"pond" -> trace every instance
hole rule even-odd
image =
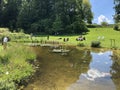
[[[33,77],[31,81],[28,85],[28,86],[23,89],[26,90],[108,90],[106,89],[113,90],[120,90],[120,67],[117,63],[117,62],[113,60],[111,56],[113,55],[112,51],[97,51],[91,50],[91,51],[87,49],[82,50],[74,49],[76,48],[71,48],[69,53],[64,55],[60,53],[52,53],[49,48],[41,47],[37,47],[33,49],[36,51],[38,63],[37,71],[35,75]]]

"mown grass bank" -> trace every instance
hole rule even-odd
[[[24,42],[32,42],[32,40],[34,41],[38,40],[39,41],[46,41],[48,38],[48,36],[49,36],[49,39],[48,41],[54,41],[61,42],[66,44],[73,45],[84,44],[84,46],[89,47],[91,46],[91,42],[94,41],[100,41],[101,43],[101,47],[109,48],[113,47],[116,48],[120,48],[120,31],[116,31],[112,29],[114,28],[107,27],[105,28],[89,28],[89,32],[88,32],[84,35],[82,36],[85,36],[86,40],[82,41],[76,41],[76,38],[78,38],[80,34],[74,35],[34,35],[34,33],[32,36],[28,34],[25,34],[22,32],[17,33],[13,32],[14,33],[8,32],[7,28],[6,31],[7,31],[6,33],[4,29],[4,32],[2,31],[4,35],[8,35],[11,39],[11,41]],[[64,42],[64,40],[63,42],[64,38],[69,38],[69,41],[68,42]]]
[[[89,30],[91,31],[85,36],[88,38],[88,44],[90,44],[90,42],[94,40],[98,40],[98,38],[101,37],[99,40],[101,42],[101,46],[104,47],[109,48],[113,47],[120,48],[120,40],[119,42],[120,38],[120,31],[116,31],[112,29],[114,28],[93,28]],[[115,40],[115,44],[114,46],[114,41],[113,40]],[[112,38],[112,43],[111,44],[111,40]],[[101,38],[104,37],[104,39]]]
[[[51,41],[56,41],[63,42],[64,37],[65,38],[69,38],[69,41],[68,42],[64,42],[65,44],[74,45],[78,45],[79,43],[83,43],[86,47],[90,47],[91,46],[91,42],[94,41],[100,41],[101,43],[101,47],[109,48],[113,47],[116,48],[120,48],[120,40],[119,42],[120,38],[120,31],[116,31],[112,29],[114,28],[89,28],[89,32],[88,33],[84,35],[82,35],[86,37],[86,40],[82,41],[76,41],[76,38],[78,38],[80,34],[74,35],[63,35],[51,36],[50,34],[49,39]],[[38,40],[47,40],[47,36],[49,35],[41,35],[34,37],[33,35],[33,40],[37,39]]]
[[[28,63],[35,60],[36,56],[32,49],[28,47],[18,44],[14,43],[11,44],[10,43],[6,50],[2,49],[2,48],[1,46],[0,53],[0,90],[19,90],[17,89],[21,87],[18,86],[22,86],[20,85],[27,83],[27,80],[28,82],[30,76],[32,76],[35,71],[35,70],[32,64]]]

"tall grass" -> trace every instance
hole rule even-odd
[[[24,80],[33,74],[34,70],[35,71],[32,65],[33,64],[31,64],[27,61],[32,60],[34,60],[36,57],[35,53],[33,52],[31,48],[23,46],[24,45],[19,45],[14,43],[5,50],[1,50],[0,53],[0,78],[1,76],[0,83],[0,89],[3,90],[15,90],[17,84],[21,82],[21,80]],[[8,84],[9,83],[8,87],[6,84],[6,83]],[[9,89],[4,89],[4,88],[8,88]]]

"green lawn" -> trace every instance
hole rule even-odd
[[[23,44],[17,44],[15,43],[17,42],[12,42],[12,40],[14,41],[14,39],[19,41],[22,40],[22,41],[26,40],[27,41],[31,40],[30,36],[25,34],[16,33],[17,34],[16,35],[12,35],[12,34],[16,34],[14,33],[11,33],[11,42],[9,44],[8,42],[8,47],[5,51],[0,43],[0,76],[1,76],[0,81],[0,87],[1,89],[6,88],[12,88],[12,90],[16,90],[13,88],[17,88],[14,86],[16,85],[14,81],[20,82],[20,80],[21,80],[32,75],[34,71],[34,69],[30,63],[27,63],[31,61],[27,61],[29,60],[35,60],[36,56],[34,52],[29,47],[23,46]],[[111,43],[110,39],[114,39],[116,47],[120,49],[120,31],[116,31],[111,28],[91,28],[88,30],[90,30],[86,35],[82,35],[86,37],[86,40],[84,41],[76,41],[76,38],[79,37],[79,33],[78,35],[69,35],[51,36],[49,37],[49,41],[58,41],[63,43],[63,40],[65,38],[69,38],[69,41],[64,43],[71,45],[76,45],[83,42],[86,47],[90,47],[92,41],[98,41],[98,37],[104,37],[104,39],[100,39],[101,45],[103,47],[109,48],[111,47]],[[32,39],[35,40],[47,40],[47,35],[41,35],[37,36],[33,36]],[[22,38],[18,39],[19,38],[15,39],[15,37],[13,36],[22,36]],[[116,53],[119,57],[120,53],[119,50],[118,52],[117,50]],[[24,37],[27,36],[26,38]],[[60,38],[62,39],[59,39]]]
[[[98,40],[99,35],[101,38],[103,35],[104,39],[99,41],[101,41],[101,46],[104,47],[111,47],[111,39],[114,39],[115,41],[115,47],[116,47],[120,48],[120,40],[119,42],[120,38],[120,31],[116,31],[112,29],[114,28],[95,28],[93,29],[94,28],[90,29],[90,31],[86,36],[88,45],[92,42],[90,41],[97,40]],[[114,41],[112,41],[112,44],[114,44]]]
[[[73,45],[77,45],[79,43],[84,43],[86,47],[87,45],[88,47],[91,46],[91,42],[94,41],[100,41],[101,42],[101,46],[103,47],[107,47],[110,48],[111,46],[111,40],[109,39],[114,39],[115,41],[115,47],[120,48],[120,31],[116,31],[112,29],[114,28],[92,28],[88,29],[90,30],[86,35],[82,35],[86,37],[86,40],[84,41],[76,41],[76,39],[79,35],[80,34],[76,35],[68,35],[64,36],[66,35],[60,36],[50,36],[49,40],[53,41],[52,40],[63,42],[63,38],[64,38],[68,38],[69,36],[69,42],[64,42],[67,44]],[[45,36],[41,36],[33,38],[35,37],[32,38],[34,39],[41,39],[46,40],[47,39],[47,35]],[[114,46],[114,41],[112,41],[112,46]],[[57,39],[59,38],[62,38],[61,40]],[[98,39],[99,38],[101,39]]]
[[[52,41],[56,41],[63,42],[63,40],[65,38],[69,38],[69,42],[64,42],[65,43],[71,45],[76,45],[80,43],[83,43],[86,47],[90,47],[91,46],[91,42],[94,41],[99,41],[101,42],[101,46],[104,47],[110,48],[111,46],[111,40],[109,39],[114,39],[115,41],[115,46],[113,45],[113,47],[115,47],[120,48],[120,40],[119,42],[120,38],[120,31],[116,31],[112,29],[114,28],[89,28],[89,33],[88,31],[86,35],[82,35],[86,37],[86,40],[84,41],[76,41],[76,38],[79,37],[79,33],[78,35],[60,35],[54,36],[56,35],[52,36],[50,34],[49,40]],[[14,39],[17,41],[28,41],[32,42],[31,37],[30,39],[30,35],[22,33],[10,33],[11,41],[14,41]],[[32,39],[35,40],[40,40],[38,41],[43,40],[47,40],[47,35],[41,35],[35,36],[33,35]],[[13,38],[16,37],[23,37],[19,39],[17,39]],[[112,41],[112,45],[113,43],[114,44],[114,41]],[[100,39],[97,38],[101,37],[100,38]],[[104,39],[101,38],[103,37]],[[63,39],[59,39],[60,38],[61,38]]]

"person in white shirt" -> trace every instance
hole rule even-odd
[[[7,47],[8,37],[5,36],[3,39],[3,48],[6,49]]]

